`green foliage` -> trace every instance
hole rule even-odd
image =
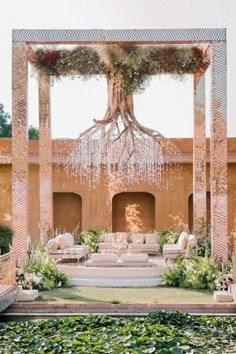
[[[31,246],[30,255],[28,262],[23,269],[17,269],[17,284],[22,285],[23,289],[28,289],[49,290],[55,288],[68,286],[68,279],[67,275],[59,271],[56,264],[54,260],[48,258],[47,248],[39,245]]]
[[[9,137],[11,137],[11,128],[10,115],[6,112],[5,112],[3,104],[0,103],[0,138]]]
[[[208,257],[193,256],[190,258],[186,258],[178,257],[175,262],[174,266],[163,274],[163,286],[171,286],[185,288],[189,288],[203,290],[211,290],[220,289],[223,284],[224,274],[230,270],[232,266],[230,261],[226,268],[222,268],[222,263],[213,263],[212,259]]]
[[[179,77],[185,74],[194,73],[201,69],[205,70],[209,64],[209,59],[204,54],[203,50],[198,47],[184,47],[180,48],[169,46],[163,47],[157,46],[125,45],[117,42],[117,45],[89,46],[80,46],[71,50],[61,49],[52,50],[40,48],[35,51],[31,48],[29,50],[29,60],[37,69],[48,75],[54,76],[58,78],[62,75],[76,75],[85,77],[89,77],[95,75],[105,75],[118,78],[125,95],[129,95],[144,89],[146,83],[151,76],[166,73],[171,73]]]
[[[39,140],[39,130],[38,128],[31,125],[30,124],[28,131],[28,136],[29,140]]]
[[[198,241],[197,250],[197,254],[202,257],[210,257],[211,255],[211,238],[210,227],[208,224],[207,230],[207,234],[206,238],[203,239]]]
[[[160,251],[162,254],[163,250],[163,246],[166,244],[175,244],[177,242],[178,238],[178,234],[175,232],[168,230],[164,230],[159,232],[155,230],[153,230],[153,233],[157,234],[159,236],[160,242]]]
[[[12,124],[10,115],[4,111],[4,107],[3,104],[0,103],[0,138],[11,138],[12,136]],[[39,129],[31,125],[28,130],[28,136],[29,140],[38,140],[39,138]]]
[[[236,317],[223,317],[191,316],[185,313],[160,311],[144,317],[134,318],[112,318],[107,316],[93,315],[71,318],[0,323],[0,351],[6,354],[19,353],[50,353],[54,354],[65,353],[92,353],[119,354],[131,353],[136,354],[140,353],[171,354],[198,353],[231,354],[236,352]]]
[[[97,253],[100,241],[100,236],[107,231],[101,230],[103,231],[99,231],[95,229],[85,229],[85,230],[81,232],[80,237],[76,242],[76,243],[81,244],[85,244],[89,246],[91,254],[92,253]]]
[[[12,243],[13,232],[11,228],[7,226],[1,225],[0,226],[0,254],[4,254],[9,252],[10,250],[9,244],[10,246]]]

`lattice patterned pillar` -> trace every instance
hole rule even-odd
[[[28,68],[27,57],[27,47],[24,42],[20,43],[13,42],[12,51],[12,225],[14,233],[13,241],[13,245],[16,255],[16,259],[19,265],[27,261],[28,240],[28,135],[27,108]]]
[[[206,235],[206,145],[205,122],[205,75],[201,75],[200,80],[198,74],[194,74],[194,129],[193,152],[193,231],[197,238],[200,239],[204,238]]]
[[[210,166],[211,170],[211,226],[212,248],[212,254],[214,258],[221,258],[226,263],[228,256],[228,221],[227,198],[227,72],[226,43],[222,41],[212,43],[212,75],[211,120],[211,162]]]
[[[40,242],[44,244],[47,239],[47,237],[51,235],[53,226],[53,204],[52,181],[52,158],[51,135],[50,108],[50,77],[46,75],[39,74],[39,134],[40,137],[39,142],[39,162],[40,184]]]

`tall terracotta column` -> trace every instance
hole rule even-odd
[[[12,54],[12,226],[14,234],[13,239],[13,247],[15,251],[17,263],[20,265],[25,263],[27,259],[28,241],[28,187],[28,133],[27,110],[28,71],[27,52],[27,47],[24,42],[18,43],[13,41]]]
[[[228,221],[227,198],[227,95],[227,72],[226,43],[222,41],[212,43],[212,79],[211,102],[211,143],[210,147],[211,159],[210,163],[211,177],[211,227],[212,249],[212,254],[215,259],[219,258],[226,262],[228,258]]]
[[[205,121],[205,75],[201,75],[199,80],[198,74],[194,74],[194,128],[193,151],[193,230],[194,233],[198,239],[203,239],[206,235],[206,144]]]
[[[39,168],[40,190],[40,242],[44,244],[47,240],[47,238],[51,236],[53,227],[53,204],[52,181],[52,158],[51,135],[50,107],[50,77],[46,75],[40,73],[38,78],[39,82]]]

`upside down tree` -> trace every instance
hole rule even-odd
[[[45,74],[57,78],[70,75],[87,78],[96,75],[105,75],[107,82],[107,109],[102,119],[94,119],[94,124],[88,129],[80,134],[66,163],[73,172],[84,176],[93,169],[94,181],[99,181],[102,169],[105,165],[108,172],[117,171],[130,182],[138,178],[144,178],[150,182],[159,184],[165,167],[169,164],[174,164],[178,165],[180,154],[176,146],[157,131],[142,125],[136,118],[134,110],[133,94],[144,90],[150,78],[155,75],[170,73],[177,77],[181,77],[186,74],[191,74],[204,72],[209,64],[208,49],[196,46],[184,46],[180,47],[149,45],[127,45],[123,43],[117,43],[112,45],[86,46],[78,46],[71,49],[49,49],[29,47],[28,54],[29,60],[34,67]]]

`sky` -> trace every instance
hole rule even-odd
[[[4,104],[6,110],[11,114],[11,35],[12,29],[89,29],[170,28],[212,28],[219,27],[227,29],[228,69],[228,136],[236,136],[236,48],[235,44],[236,34],[236,0],[101,0],[9,0],[4,2],[0,15],[0,102]],[[153,78],[145,92],[134,97],[136,119],[145,125],[157,130],[165,136],[170,137],[193,137],[193,80],[191,75],[187,75],[184,80],[174,80],[169,74]],[[105,79],[95,78],[87,80],[64,78],[59,82],[54,83],[51,89],[52,138],[74,138],[93,123],[93,118],[102,119],[104,114],[107,100]],[[38,125],[37,81],[29,72],[29,124]],[[209,109],[210,89],[210,71],[207,75],[207,135],[209,135],[210,125]]]

